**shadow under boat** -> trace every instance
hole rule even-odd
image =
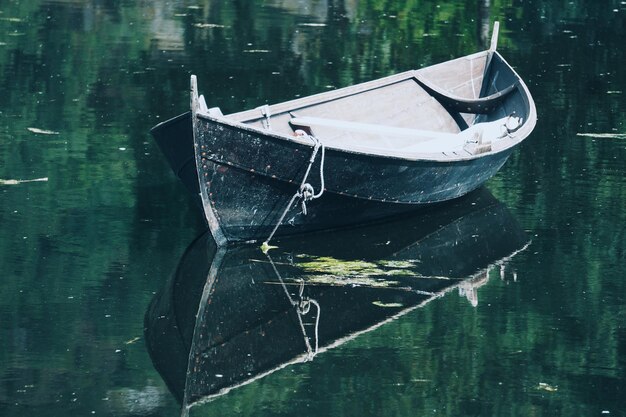
[[[145,315],[145,334],[147,346],[154,365],[186,413],[195,404],[209,400],[293,363],[312,359],[316,354],[373,329],[456,288],[476,306],[476,289],[486,283],[490,266],[504,262],[528,245],[529,239],[506,208],[483,188],[440,209],[370,226],[331,234],[321,233],[295,239],[282,239],[267,256],[256,246],[218,247],[208,232],[196,239],[186,250],[175,273],[152,301]]]

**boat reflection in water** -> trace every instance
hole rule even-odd
[[[477,304],[476,289],[487,281],[489,268],[505,261],[528,245],[528,238],[503,205],[484,189],[437,209],[360,229],[304,236],[297,239],[277,241],[277,247],[265,255],[257,246],[217,247],[208,232],[191,244],[181,259],[175,275],[153,300],[145,316],[147,345],[154,364],[172,392],[182,404],[185,415],[194,404],[209,400],[295,362],[310,360],[317,354],[373,329],[454,289],[468,298],[473,305]]]

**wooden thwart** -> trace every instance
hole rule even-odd
[[[428,153],[437,152],[444,152],[462,148],[466,143],[473,142],[491,141],[505,136],[507,132],[507,124],[510,120],[510,116],[492,122],[480,123],[471,126],[467,129],[457,133],[450,133],[389,126],[375,124],[355,122],[324,118],[303,116],[291,118],[290,123],[294,128],[310,128],[315,126],[333,128],[344,131],[378,135],[395,138],[412,138],[423,141],[411,145],[411,151]],[[516,125],[522,121],[516,121]]]

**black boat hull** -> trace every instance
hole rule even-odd
[[[275,236],[283,236],[365,223],[418,209],[422,206],[458,198],[479,187],[499,170],[515,148],[510,148],[503,152],[478,158],[449,162],[411,161],[330,150],[326,150],[323,171],[325,190],[321,198],[306,203],[306,210],[300,203],[290,208]],[[312,146],[279,140],[253,132],[221,125],[199,117],[196,137],[197,161],[201,178],[199,182],[206,216],[214,235],[221,235],[228,241],[262,241],[267,238],[285,210],[290,200],[299,189],[313,152]],[[321,158],[318,153],[307,180],[316,192],[321,188],[320,172]],[[218,221],[212,225],[211,217]]]
[[[262,241],[268,237],[292,197],[298,190],[313,151],[313,147],[292,142],[278,141],[241,129],[229,129],[199,118],[200,125],[196,139],[200,152],[194,152],[191,113],[186,113],[153,128],[152,133],[173,170],[193,195],[199,206],[204,206],[207,221],[218,241]],[[293,205],[275,236],[285,236],[313,231],[332,229],[370,222],[379,219],[420,209],[424,206],[460,197],[477,188],[494,175],[507,160],[514,148],[510,148],[503,152],[479,158],[450,162],[410,161],[327,150],[324,163],[325,192],[321,198],[306,203],[306,216],[301,205]],[[317,192],[320,188],[320,155],[314,162],[307,180]],[[216,220],[212,226],[210,220],[213,216]],[[196,156],[200,165],[199,170],[195,161]],[[202,149],[211,149],[210,155]]]

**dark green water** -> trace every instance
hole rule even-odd
[[[181,407],[154,367],[144,341],[144,316],[153,297],[165,286],[186,249],[203,230],[202,219],[149,136],[149,127],[187,109],[189,74],[198,74],[200,89],[210,103],[230,112],[344,86],[482,50],[489,38],[483,34],[495,19],[501,22],[499,50],[524,78],[535,97],[539,119],[535,131],[486,187],[533,243],[504,264],[483,265],[477,271],[491,279],[480,287],[475,308],[455,290],[388,323],[316,356],[312,362],[292,365],[192,409],[192,415],[409,416],[626,416],[626,55],[626,1],[441,1],[349,0],[159,1],[90,0],[0,1],[0,335],[0,416],[63,416],[68,415],[179,416]]]

